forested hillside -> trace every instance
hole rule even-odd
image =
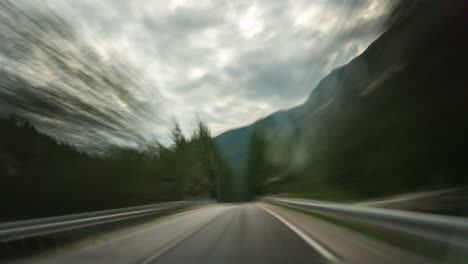
[[[468,183],[465,158],[467,146],[465,134],[467,130],[466,109],[467,94],[466,63],[467,53],[465,32],[468,25],[464,16],[465,5],[459,1],[402,1],[389,20],[390,28],[362,54],[346,65],[334,70],[317,85],[304,105],[295,108],[294,112],[275,114],[254,124],[254,136],[238,140],[239,144],[250,139],[246,169],[242,174],[257,186],[253,190],[276,193],[288,192],[300,196],[327,199],[359,199],[386,195],[401,192],[461,185]],[[268,120],[278,120],[279,114],[291,116],[289,120],[272,126]],[[225,155],[229,156],[229,149],[224,149]]]
[[[163,201],[202,198],[218,199],[218,179],[220,184],[221,199],[230,199],[229,191],[225,191],[229,173],[206,126],[201,122],[190,138],[185,138],[176,124],[173,130],[173,144],[167,147],[156,142],[141,151],[129,149],[116,148],[101,156],[93,156],[77,151],[72,146],[58,142],[54,139],[39,132],[28,123],[11,120],[0,119],[0,201],[0,218],[18,218],[56,215],[152,203]]]
[[[302,112],[302,105],[291,109],[277,112],[262,119],[257,121],[251,125],[231,130],[214,137],[224,155],[227,161],[233,169],[235,174],[239,176],[245,172],[247,159],[248,143],[253,131],[253,129],[256,124],[260,124],[267,127],[271,130],[275,131],[275,133],[281,133],[280,137],[284,138],[290,135],[290,130],[299,119]]]

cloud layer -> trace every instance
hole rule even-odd
[[[144,111],[132,109],[130,120],[146,123],[155,121],[154,125],[131,125],[138,128],[140,135],[145,138],[156,136],[163,141],[167,140],[165,127],[173,117],[179,120],[184,130],[189,132],[197,117],[205,121],[216,134],[232,128],[248,124],[261,117],[280,109],[292,107],[304,101],[321,78],[335,67],[346,63],[361,52],[381,33],[384,20],[391,1],[365,0],[217,1],[201,1],[99,0],[46,0],[40,8],[49,9],[60,15],[71,27],[80,41],[84,43],[106,63],[119,64],[124,69],[132,69],[128,79],[133,85],[121,85],[131,90],[131,107],[145,107]],[[106,105],[120,113],[125,113],[124,100],[107,98]],[[101,109],[102,102],[98,90],[88,95],[82,94],[79,98],[92,98],[97,101],[91,104]],[[24,1],[24,6],[33,6],[34,1]],[[16,58],[4,58],[2,62],[18,60]],[[14,64],[4,63],[10,67]],[[60,35],[57,41],[62,41]]]

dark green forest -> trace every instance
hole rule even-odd
[[[155,142],[142,151],[123,148],[115,148],[102,155],[90,155],[76,150],[73,146],[59,142],[47,135],[41,133],[28,123],[12,120],[0,119],[0,179],[1,183],[0,200],[0,218],[11,219],[56,215],[153,203],[172,200],[199,199],[229,200],[228,179],[229,172],[220,154],[207,126],[200,122],[190,138],[185,138],[177,123],[172,130],[173,145],[167,146]]]

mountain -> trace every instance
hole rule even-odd
[[[217,142],[224,156],[236,175],[243,173],[246,163],[246,159],[248,148],[248,143],[254,127],[258,124],[264,124],[276,132],[284,134],[283,137],[290,134],[287,128],[293,125],[295,121],[297,121],[301,114],[302,105],[291,109],[276,112],[247,126],[227,131],[215,137],[215,141]]]
[[[467,130],[466,109],[467,90],[466,65],[467,52],[466,33],[467,24],[464,14],[467,6],[460,1],[401,1],[394,10],[389,20],[389,28],[360,55],[347,64],[334,70],[320,81],[304,104],[290,110],[277,112],[248,126],[221,134],[216,139],[226,158],[239,174],[246,168],[249,139],[255,127],[261,127],[270,143],[267,155],[283,169],[275,175],[269,175],[270,179],[283,181],[271,190],[273,192],[289,191],[295,188],[300,192],[308,192],[314,186],[326,184],[345,190],[357,183],[363,186],[356,195],[365,197],[418,188],[434,188],[442,186],[467,183],[464,161],[467,149],[464,134]]]

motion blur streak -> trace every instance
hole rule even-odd
[[[255,1],[158,1],[136,0],[132,1],[48,0],[39,1],[29,0],[17,1],[5,0],[0,5],[0,42],[1,92],[2,101],[0,115],[12,115],[28,120],[43,131],[53,135],[60,140],[80,146],[83,151],[102,150],[114,145],[139,147],[154,137],[165,144],[169,141],[167,124],[174,117],[179,120],[184,133],[190,131],[197,115],[208,124],[215,134],[254,121],[265,114],[303,102],[316,83],[332,69],[345,63],[365,49],[383,30],[382,25],[393,1],[364,0],[354,1]],[[278,47],[285,52],[277,53]]]
[[[60,140],[73,143],[89,152],[101,152],[113,145],[136,146],[144,147],[147,141],[153,139],[150,135],[141,133],[152,129],[146,128],[160,124],[154,104],[148,105],[146,100],[157,100],[156,93],[149,97],[139,88],[138,75],[116,58],[106,57],[93,48],[75,33],[73,28],[67,22],[50,10],[40,6],[40,2],[15,2],[7,0],[0,2],[0,85],[0,114],[33,123],[41,130],[55,136]]]
[[[281,0],[215,0],[134,0],[0,0],[0,263],[106,263],[175,264],[182,263],[225,264],[328,263],[375,264],[465,264],[468,259],[468,168],[466,163],[468,122],[466,118],[468,54],[466,0]],[[173,120],[170,132],[166,129],[167,120]]]

